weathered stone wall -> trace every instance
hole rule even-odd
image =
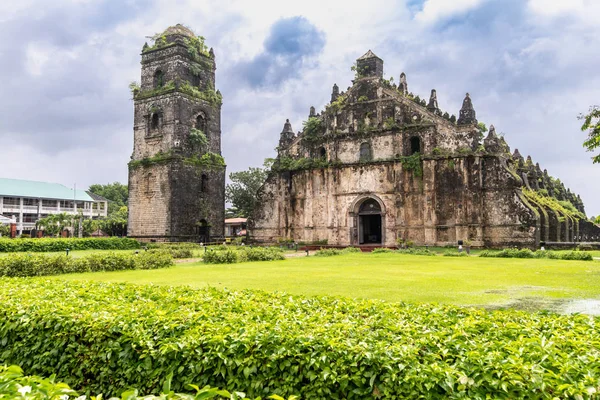
[[[266,243],[284,239],[306,242],[325,241],[333,245],[356,245],[366,224],[375,223],[379,244],[391,246],[400,238],[422,245],[449,245],[463,239],[475,246],[500,247],[512,246],[533,248],[546,241],[570,242],[576,239],[600,237],[600,228],[586,223],[580,216],[555,204],[557,200],[569,200],[580,213],[584,204],[558,181],[554,181],[528,158],[524,160],[516,150],[513,156],[503,137],[497,135],[492,125],[485,140],[480,130],[470,95],[466,95],[457,121],[438,108],[437,92],[433,89],[428,104],[406,92],[406,75],[402,76],[403,87],[398,88],[383,79],[383,61],[370,52],[357,60],[358,77],[344,94],[334,85],[330,102],[319,115],[312,106],[306,128],[296,135],[287,121],[280,136],[278,157],[273,170],[259,194],[258,208],[252,217],[249,226],[252,238]],[[377,216],[371,218],[361,207],[368,200],[380,208],[381,227],[379,232]],[[548,192],[543,196],[556,195],[556,199],[540,198],[529,190]]]
[[[183,84],[200,91],[213,90],[215,81],[215,64],[212,52],[208,55],[201,54],[194,60],[183,43],[187,39],[181,35],[181,29],[177,28],[175,33],[166,37],[173,42],[166,46],[142,53],[141,91],[135,95],[134,114],[134,146],[129,174],[130,209],[128,235],[146,240],[199,240],[201,225],[209,227],[211,237],[216,239],[224,237],[224,206],[225,168],[192,162],[207,153],[221,154],[221,137],[220,102],[191,95],[179,89]],[[189,138],[193,127],[200,129],[209,141],[203,148]],[[162,72],[161,83],[157,85],[157,71]]]
[[[499,246],[504,242],[535,245],[535,230],[523,225],[536,218],[520,199],[514,188],[485,186],[480,178],[484,174],[490,174],[498,165],[484,163],[482,158],[466,157],[430,159],[423,162],[423,177],[418,177],[411,171],[404,171],[402,163],[393,161],[290,172],[273,173],[261,190],[260,198],[268,202],[253,217],[252,233],[255,239],[268,242],[284,239],[307,242],[327,240],[329,244],[357,245],[356,207],[364,198],[376,198],[382,203],[383,245],[394,245],[398,237],[423,245],[441,245],[454,244],[459,240],[469,240],[476,246]]]

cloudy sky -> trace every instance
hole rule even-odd
[[[353,61],[370,49],[384,60],[385,76],[397,79],[402,71],[407,73],[409,90],[426,98],[432,88],[436,88],[441,109],[457,115],[465,92],[470,92],[479,120],[491,125],[525,156],[529,155],[583,198],[589,215],[600,215],[600,165],[594,165],[581,145],[586,135],[579,130],[578,114],[600,102],[600,2],[596,0],[310,0],[297,1],[245,0],[53,0],[21,0],[4,3],[0,19],[0,109],[1,177],[51,181],[82,188],[94,183],[127,182],[127,165],[132,149],[133,105],[127,84],[140,79],[140,51],[147,37],[180,22],[204,36],[217,55],[217,87],[223,92],[223,153],[230,172],[261,165],[265,157],[274,157],[279,134],[287,117],[298,131],[312,104],[320,111],[328,101],[334,82],[344,91],[351,83]]]

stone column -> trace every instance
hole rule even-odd
[[[18,235],[21,235],[23,230],[23,199],[21,196],[19,199],[19,219],[17,228],[18,230]]]
[[[56,208],[57,206],[57,212],[60,213],[61,211],[61,209],[60,200],[55,201],[57,202]]]

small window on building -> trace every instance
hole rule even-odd
[[[371,144],[365,142],[360,145],[360,152],[359,161],[368,161],[372,160]]]
[[[208,178],[206,174],[202,174],[201,179],[201,187],[200,189],[202,193],[204,193],[208,191]]]
[[[159,117],[158,113],[153,113],[151,117],[150,129],[153,130],[158,130],[159,126]]]
[[[154,88],[160,88],[164,86],[164,74],[162,70],[157,70],[154,75],[154,83],[153,81]]]
[[[410,146],[411,150],[410,154],[420,153],[421,151],[421,142],[419,137],[412,137],[410,140]]]
[[[327,158],[327,153],[325,148],[323,147],[322,146],[319,150],[319,158],[323,160],[326,160]]]
[[[196,117],[196,119],[195,128],[202,131],[204,133],[206,133],[206,120],[204,116],[204,115],[201,114]]]

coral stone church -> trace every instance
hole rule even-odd
[[[411,241],[419,245],[446,245],[468,240],[475,246],[501,247],[505,246],[536,247],[542,242],[567,242],[599,240],[600,229],[586,220],[582,201],[530,160],[523,160],[517,149],[512,155],[506,142],[496,134],[493,125],[485,139],[479,128],[471,98],[466,94],[458,119],[439,109],[436,90],[432,90],[429,103],[414,96],[408,91],[406,75],[402,73],[398,87],[383,78],[383,61],[370,51],[356,61],[357,77],[345,93],[334,84],[330,102],[319,115],[312,106],[304,129],[296,134],[288,120],[280,136],[277,160],[266,182],[259,192],[258,208],[253,215],[250,226],[251,238],[259,242],[274,242],[281,239],[335,245],[393,245],[400,241]]]

